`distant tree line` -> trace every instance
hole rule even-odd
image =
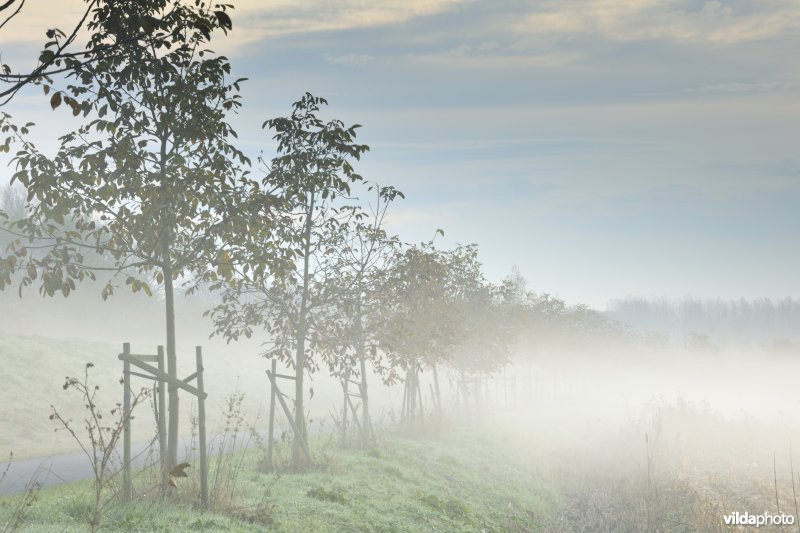
[[[627,298],[614,300],[609,303],[606,314],[610,318],[626,324],[642,332],[661,332],[677,338],[687,337],[691,334],[702,334],[719,343],[738,341],[764,342],[784,339],[796,341],[800,339],[800,300],[792,298],[720,299],[707,299],[688,296],[679,299],[665,298]]]

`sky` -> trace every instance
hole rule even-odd
[[[230,57],[235,75],[250,78],[243,86],[244,109],[232,119],[246,153],[270,155],[273,148],[262,121],[290,113],[290,105],[307,91],[330,101],[324,116],[363,125],[358,139],[372,148],[356,168],[367,179],[399,188],[407,197],[391,209],[390,228],[408,242],[428,241],[439,227],[446,232],[440,246],[477,242],[488,279],[499,281],[516,266],[535,291],[603,310],[609,300],[626,296],[740,298],[800,296],[800,61],[800,3],[795,0],[724,1],[648,0],[523,1],[417,0],[315,0],[299,1],[236,0],[230,36],[215,35],[211,48]],[[48,27],[70,27],[80,14],[81,0],[28,0],[21,15],[0,34],[2,61],[22,70],[33,65]],[[52,113],[39,87],[20,93],[3,111],[40,125],[35,132],[43,147],[74,126],[67,113]],[[0,163],[0,184],[13,172]]]

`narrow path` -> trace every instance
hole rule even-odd
[[[37,483],[42,487],[49,487],[94,478],[92,466],[86,455],[81,451],[72,453],[55,455],[47,457],[0,462],[0,474],[6,472],[5,478],[0,483],[0,496],[22,493]],[[133,469],[139,469],[157,461],[158,455],[158,444],[140,443],[132,445]],[[230,448],[233,441],[232,434],[227,436],[226,452],[256,447],[256,442],[249,430],[236,433],[235,450]],[[179,461],[184,461],[187,456],[196,456],[197,442],[193,445],[189,439],[183,439],[179,451]],[[209,438],[209,456],[220,455],[220,434]],[[116,455],[118,468],[121,463],[121,446]],[[309,428],[309,435],[320,433],[320,428]],[[261,437],[266,443],[267,431],[258,431]],[[275,436],[279,437],[284,429],[275,427]]]

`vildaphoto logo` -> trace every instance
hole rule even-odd
[[[754,526],[754,527],[769,526],[789,526],[795,524],[795,516],[781,513],[777,514],[770,514],[766,512],[759,514],[752,514],[748,512],[734,512],[722,517],[725,525]]]

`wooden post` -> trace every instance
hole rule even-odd
[[[270,372],[267,372],[270,381],[282,408],[291,426],[295,436],[300,436],[299,440],[301,444],[301,449],[310,463],[313,462],[306,438],[306,434],[301,434],[295,422],[291,412],[285,402],[283,396],[277,388],[276,375]]]
[[[167,490],[169,479],[169,473],[167,453],[166,416],[166,396],[165,383],[161,381],[157,381],[158,385],[158,396],[157,401],[159,416],[157,422],[158,431],[160,463],[162,475],[162,493]],[[157,365],[161,373],[165,371],[164,349],[163,345],[159,345],[157,353],[158,357]]]
[[[275,399],[276,393],[274,385],[271,381],[270,384],[270,403],[267,450],[267,467],[268,471],[272,471],[274,467],[273,464],[273,453],[274,431],[275,407]],[[272,375],[276,375],[277,365],[277,361],[273,358],[271,365]]]
[[[196,346],[196,357],[197,387],[200,393],[198,397],[199,436],[200,468],[201,500],[204,506],[208,506],[208,485],[207,472],[206,439],[205,412],[205,401],[202,356],[202,346]]]
[[[123,400],[124,431],[123,446],[123,500],[130,500],[132,492],[131,473],[131,424],[130,420],[131,416],[131,399],[130,376],[130,363],[124,359],[123,368],[123,379],[124,383]],[[127,355],[130,354],[130,343],[123,343],[123,354]]]

